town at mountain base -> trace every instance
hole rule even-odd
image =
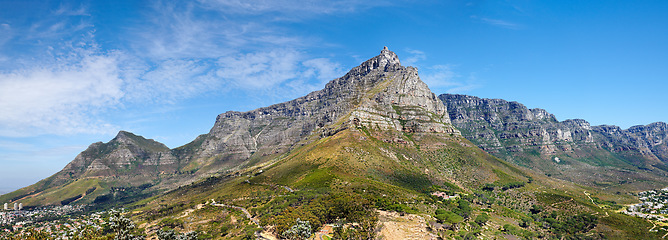
[[[459,95],[435,95],[420,79],[416,68],[402,66],[396,54],[384,47],[381,53],[328,83],[325,88],[294,100],[247,112],[226,112],[218,116],[212,129],[184,146],[170,149],[155,141],[124,131],[107,143],[94,143],[58,173],[31,186],[0,196],[0,202],[23,203],[27,211],[6,211],[17,219],[3,225],[5,237],[21,239],[28,233],[54,239],[77,229],[44,230],[62,221],[38,217],[40,211],[67,206],[84,206],[75,222],[98,221],[87,233],[90,238],[133,237],[161,238],[196,236],[201,239],[264,239],[281,238],[392,239],[414,237],[422,239],[502,239],[506,238],[587,239],[617,238],[628,239],[657,239],[668,232],[649,220],[623,214],[624,204],[636,203],[633,191],[664,187],[666,181],[666,123],[657,123],[624,130],[609,126],[591,126],[584,120],[559,121],[545,110],[529,109],[518,103]],[[121,229],[104,226],[116,226],[122,215],[135,223]],[[125,215],[106,210],[116,207],[128,209]]]

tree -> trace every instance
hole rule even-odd
[[[114,240],[138,240],[142,238],[136,237],[131,233],[135,228],[134,223],[130,219],[126,218],[122,215],[120,211],[114,209],[110,210],[109,224],[111,229],[115,235]]]
[[[442,223],[447,223],[454,224],[463,221],[463,217],[450,211],[444,210],[439,208],[436,212],[435,218],[436,218]]]
[[[312,231],[311,226],[308,221],[303,221],[298,218],[296,221],[295,225],[294,225],[289,229],[284,232],[283,232],[282,236],[285,238],[292,239],[307,239],[312,235]]]
[[[533,214],[537,214],[543,211],[544,207],[539,205],[533,204],[530,210],[530,212]]]
[[[485,213],[482,213],[476,217],[474,221],[481,226],[485,224],[489,219],[489,215]]]

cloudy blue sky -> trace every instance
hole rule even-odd
[[[245,111],[292,99],[322,88],[325,83],[378,53],[385,45],[398,54],[403,64],[418,67],[422,78],[435,93],[456,93],[518,101],[532,108],[545,108],[559,119],[584,118],[594,125],[611,124],[624,127],[668,120],[668,93],[668,1],[351,1],[312,0],[298,1],[273,0],[122,1],[62,1],[0,0],[0,193],[31,184],[58,171],[93,142],[110,140],[121,129],[161,141],[173,149],[210,130],[217,114],[230,110]]]

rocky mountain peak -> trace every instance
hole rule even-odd
[[[379,69],[382,71],[391,71],[400,68],[401,64],[399,59],[397,55],[386,47],[379,53],[380,54],[364,62],[358,66],[352,69],[347,75],[366,75],[374,70]]]
[[[117,142],[121,143],[130,144],[137,138],[137,136],[129,132],[121,130],[117,134],[111,141],[113,142]]]
[[[353,68],[346,74],[327,83],[324,89],[312,92],[307,95],[294,100],[246,112],[226,112],[217,117],[215,125],[205,137],[193,142],[194,159],[217,159],[202,167],[202,171],[217,171],[221,168],[239,165],[251,158],[261,158],[286,152],[299,142],[313,136],[330,136],[350,127],[357,128],[377,129],[382,131],[424,133],[459,133],[450,123],[445,105],[433,94],[425,83],[420,80],[416,68],[402,66],[397,55],[386,47],[381,50],[379,55],[373,57]]]
[[[133,133],[121,130],[118,133],[115,138],[114,138],[108,143],[116,143],[124,145],[130,145],[138,147],[144,149],[152,151],[169,151],[169,148],[163,144],[152,139],[147,139],[141,136],[133,134]]]

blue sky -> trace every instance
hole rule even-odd
[[[93,142],[110,140],[121,129],[160,141],[173,148],[185,144],[211,128],[217,115],[229,110],[245,111],[292,99],[322,88],[325,83],[378,53],[385,45],[399,55],[402,64],[418,67],[421,77],[435,93],[458,93],[490,98],[501,98],[548,110],[560,120],[582,117],[594,125],[609,124],[624,127],[668,120],[665,103],[668,99],[668,1],[334,1],[318,0],[296,1],[274,0],[122,1],[47,1],[1,0],[0,5],[0,163],[0,193],[31,184],[58,171]]]

